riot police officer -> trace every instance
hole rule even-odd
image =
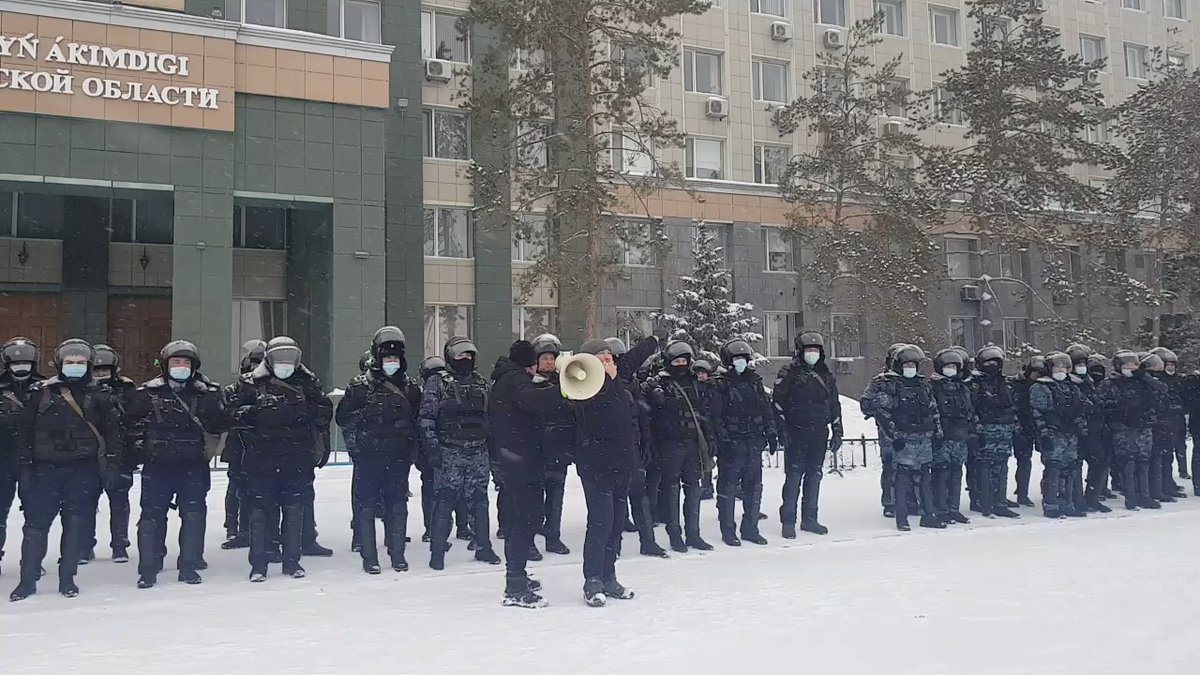
[[[980,349],[976,356],[977,371],[973,373],[971,381],[972,400],[978,420],[978,472],[976,483],[980,512],[986,517],[994,516],[1015,518],[1020,515],[1006,506],[1006,488],[1008,472],[1008,460],[1013,450],[1013,436],[1016,424],[1016,406],[1012,386],[1003,374],[1005,356],[1001,348],[991,345]]]
[[[442,350],[448,370],[427,380],[423,394],[419,417],[422,436],[422,449],[435,473],[435,508],[430,524],[430,567],[436,570],[444,569],[444,559],[450,533],[452,512],[460,497],[465,497],[472,516],[476,560],[492,564],[500,564],[500,559],[493,550],[489,535],[488,482],[490,471],[486,414],[488,383],[477,371],[478,350],[468,338],[456,336],[449,339]]]
[[[328,458],[327,434],[332,415],[332,403],[322,390],[319,380],[301,361],[302,352],[292,338],[281,336],[268,341],[262,362],[247,376],[240,380],[229,412],[232,426],[242,431],[244,447],[243,468],[247,475],[252,506],[250,521],[250,582],[264,582],[267,576],[269,535],[268,518],[282,511],[281,533],[283,574],[296,578],[304,577],[305,571],[300,564],[306,505],[313,501],[314,468],[323,467]]]
[[[58,376],[34,383],[23,412],[20,428],[24,439],[21,449],[20,465],[27,487],[21,500],[25,514],[19,584],[10,595],[10,601],[21,601],[34,593],[48,545],[48,531],[54,520],[61,512],[62,536],[58,573],[60,594],[73,598],[80,592],[74,580],[86,536],[87,511],[93,508],[103,475],[120,462],[122,443],[117,408],[110,395],[91,379],[91,370],[96,358],[92,347],[84,340],[72,339],[64,342],[55,351]]]
[[[1125,495],[1125,505],[1128,510],[1143,508],[1158,509],[1161,504],[1150,494],[1150,464],[1153,451],[1153,428],[1157,420],[1158,394],[1158,383],[1139,371],[1139,360],[1135,352],[1121,349],[1113,355],[1113,373],[1099,386],[1099,394],[1107,419],[1112,438],[1114,458],[1113,469],[1120,469]]]
[[[1034,383],[1041,378],[1049,376],[1044,355],[1034,355],[1028,359],[1019,376],[1012,378],[1011,382],[1018,422],[1013,435],[1013,455],[1016,461],[1015,484],[1016,503],[1008,499],[1005,493],[1005,505],[1009,507],[1019,506],[1034,506],[1029,496],[1029,488],[1032,471],[1032,459],[1037,441],[1040,437],[1034,421],[1030,401],[1030,390]]]
[[[762,496],[762,450],[769,447],[772,453],[778,450],[779,440],[776,432],[771,402],[761,378],[750,365],[755,353],[746,340],[735,337],[722,346],[720,356],[726,372],[711,381],[709,407],[718,446],[717,507],[723,543],[730,546],[741,546],[735,526],[736,496],[740,491],[743,497],[743,516],[741,522],[741,540],[764,546],[768,542],[759,532],[758,517]]]
[[[110,545],[113,563],[128,563],[130,505],[129,491],[133,484],[133,474],[137,459],[128,451],[123,458],[122,465],[110,471],[111,479],[102,491],[108,499],[110,518]],[[118,411],[122,415],[137,385],[130,379],[120,374],[119,358],[113,348],[106,344],[98,344],[93,346],[97,357],[91,376],[99,385],[108,389],[118,407]],[[85,549],[79,564],[86,564],[95,558],[94,549],[96,545],[96,509],[89,512],[90,544]]]
[[[895,499],[891,439],[887,437],[886,431],[876,420],[877,433],[882,465],[880,482],[881,494],[880,501],[884,518],[893,518]],[[886,352],[883,371],[873,377],[864,391],[860,400],[860,408],[866,420],[875,417],[878,409],[877,396],[880,389],[888,380],[892,371],[894,355],[907,344],[903,343],[894,343]],[[970,466],[968,466],[968,481],[972,473]]]
[[[691,346],[684,341],[672,340],[662,350],[663,370],[643,384],[643,398],[649,406],[650,429],[662,469],[666,526],[672,550],[683,553],[689,549],[712,550],[712,546],[700,537],[701,480],[704,472],[713,466],[709,439],[715,440],[703,410],[704,404],[701,387],[692,370],[694,353]],[[680,487],[683,491],[683,511],[684,531],[680,527]]]
[[[570,554],[570,549],[561,541],[561,527],[567,470],[572,461],[575,438],[575,429],[566,399],[560,399],[556,405],[546,413],[542,421],[539,437],[545,466],[544,485],[544,521],[539,529],[545,540],[546,552],[563,555]],[[559,385],[555,364],[562,349],[558,338],[550,333],[536,337],[532,343],[537,363],[537,374],[533,380],[541,386],[558,389]]]
[[[841,409],[836,380],[825,361],[824,338],[818,332],[806,331],[795,339],[796,352],[791,363],[779,370],[773,389],[773,403],[788,443],[785,452],[786,472],[780,515],[785,539],[795,539],[796,507],[802,491],[800,530],[820,535],[827,534],[828,529],[818,522],[819,492],[826,452],[837,452],[841,446],[843,433]]]
[[[960,510],[963,473],[963,466],[969,454],[968,445],[970,437],[975,434],[976,418],[969,388],[962,379],[966,366],[962,353],[950,347],[937,353],[934,360],[934,373],[929,377],[937,405],[943,437],[933,443],[933,457],[932,490],[935,514],[944,523],[968,523],[969,519]]]
[[[369,574],[379,574],[381,570],[378,559],[375,519],[379,502],[383,503],[387,544],[393,570],[399,572],[409,570],[404,554],[408,512],[408,476],[418,448],[417,416],[420,406],[421,390],[407,377],[406,344],[402,330],[393,326],[386,326],[376,331],[372,339],[368,371],[357,376],[351,381],[337,407],[336,422],[345,429],[352,429],[355,448],[354,462],[357,475],[352,502],[358,510],[355,523],[361,551],[363,570]]]
[[[1184,498],[1188,494],[1173,480],[1172,461],[1178,462],[1180,478],[1189,478],[1187,471],[1187,452],[1186,445],[1187,427],[1185,402],[1187,385],[1185,378],[1178,374],[1178,356],[1172,350],[1158,346],[1150,352],[1164,363],[1162,369],[1151,369],[1151,375],[1164,384],[1166,388],[1162,410],[1154,433],[1156,450],[1160,456],[1161,470],[1161,496],[1168,498],[1160,501],[1173,501],[1178,498]]]
[[[224,503],[225,507],[224,528],[226,532],[226,541],[221,544],[221,548],[227,550],[249,547],[249,522],[250,508],[246,474],[241,467],[244,449],[241,430],[234,429],[228,431],[220,460],[227,465],[227,486]],[[242,344],[239,366],[240,378],[246,378],[262,361],[267,342],[259,339],[251,339]],[[226,408],[231,409],[239,384],[235,382],[226,386],[221,393]]]
[[[17,493],[20,462],[20,441],[19,428],[25,404],[30,398],[32,384],[44,379],[37,371],[39,353],[35,344],[27,338],[16,337],[7,341],[0,349],[0,362],[4,366],[0,373],[0,560],[3,560],[7,531],[7,519]]]
[[[1152,433],[1153,445],[1149,468],[1149,495],[1160,503],[1174,502],[1178,487],[1173,481],[1171,464],[1174,459],[1173,436],[1174,431],[1170,417],[1174,404],[1170,390],[1163,377],[1165,363],[1159,355],[1154,353],[1145,353],[1140,356],[1139,374],[1152,383],[1155,394],[1156,415]]]
[[[936,396],[928,380],[920,375],[918,370],[925,357],[924,351],[914,345],[907,345],[896,352],[892,359],[893,371],[877,395],[877,419],[886,429],[892,445],[896,492],[895,516],[897,529],[901,531],[911,530],[908,521],[909,500],[904,498],[916,484],[919,490],[922,513],[920,521],[922,527],[941,529],[947,525],[935,515],[931,469],[934,458],[934,443],[943,437]]]
[[[1094,471],[1090,460],[1088,470],[1088,489],[1096,491],[1096,501],[1102,501],[1115,498],[1116,494],[1109,489],[1109,480],[1111,475],[1115,487],[1120,471],[1119,467],[1114,470],[1114,455],[1111,432],[1104,410],[1104,405],[1100,395],[1100,387],[1108,377],[1109,359],[1101,354],[1093,354],[1087,358],[1087,375],[1095,388],[1094,408],[1097,418],[1102,424],[1089,424],[1089,438],[1099,429],[1103,443],[1095,449],[1104,453],[1097,463]]]
[[[351,536],[351,552],[360,553],[361,549],[357,519],[361,509],[357,499],[360,492],[359,483],[359,464],[355,461],[358,455],[357,448],[355,443],[354,420],[346,418],[345,423],[339,421],[338,426],[341,431],[344,445],[352,463],[351,490],[351,516],[350,520]],[[371,366],[371,349],[362,352],[358,363],[359,373],[363,374],[367,373]],[[384,510],[381,502],[377,513],[382,517]]]
[[[1099,378],[1094,378],[1089,370],[1089,362],[1094,355],[1088,345],[1074,344],[1068,347],[1066,353],[1072,364],[1071,381],[1079,390],[1086,404],[1086,430],[1079,436],[1079,456],[1072,480],[1077,484],[1083,477],[1082,460],[1087,462],[1086,480],[1082,502],[1077,501],[1075,505],[1077,512],[1081,508],[1091,512],[1107,513],[1112,510],[1102,503],[1108,467],[1107,432],[1104,411],[1099,399],[1097,381],[1103,379],[1103,366]]]
[[[1045,356],[1045,370],[1049,372],[1039,377],[1029,389],[1029,404],[1043,467],[1042,486],[1043,515],[1048,518],[1077,517],[1086,516],[1088,511],[1077,509],[1074,491],[1077,487],[1073,478],[1073,470],[1077,462],[1079,437],[1086,434],[1086,401],[1079,387],[1068,379],[1072,368],[1071,358],[1067,354],[1056,352]]]
[[[202,559],[207,515],[206,497],[211,485],[207,434],[218,433],[223,425],[220,388],[200,373],[201,360],[197,348],[190,342],[179,340],[167,344],[160,352],[161,375],[137,387],[125,411],[125,424],[135,455],[143,464],[141,487],[141,515],[137,527],[139,587],[145,589],[155,585],[166,554],[164,545],[168,511],[173,503],[177,505],[180,520],[178,580],[190,584],[201,584],[197,564]]]

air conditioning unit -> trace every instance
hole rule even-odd
[[[981,294],[980,287],[976,285],[965,285],[960,288],[960,299],[965,302],[979,302],[981,299]]]
[[[842,32],[837,29],[830,28],[825,31],[823,39],[825,47],[829,49],[838,49],[844,46],[844,40]]]
[[[895,121],[886,121],[883,126],[883,133],[886,135],[894,135],[902,133],[905,125],[903,123]]]
[[[772,40],[784,42],[792,40],[792,29],[791,25],[785,22],[775,21],[770,26],[770,36]]]
[[[449,82],[452,76],[452,64],[448,61],[433,59],[425,60],[425,78],[427,81],[440,82]]]
[[[705,109],[705,113],[707,117],[714,119],[723,119],[727,117],[728,113],[728,102],[725,98],[719,97],[710,97],[706,100]]]

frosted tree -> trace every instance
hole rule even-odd
[[[649,214],[645,197],[680,177],[677,167],[660,161],[661,152],[684,142],[676,120],[659,107],[652,83],[667,78],[679,60],[680,16],[703,13],[711,4],[705,0],[472,0],[469,17],[479,49],[470,73],[472,91],[462,106],[471,112],[476,161],[471,168],[478,223],[535,242],[536,254],[519,282],[522,294],[541,282],[558,286],[561,336],[570,343],[598,333],[598,294],[628,250],[659,251],[667,245],[661,222],[651,218],[616,218],[612,214]]]
[[[745,339],[753,345],[763,338],[754,330],[760,321],[754,315],[753,304],[733,302],[732,297],[732,278],[725,266],[723,247],[719,245],[716,235],[701,222],[697,228],[693,249],[694,269],[692,274],[680,277],[680,288],[672,292],[674,298],[671,311],[656,316],[670,335],[688,340],[697,350],[709,353],[709,358],[719,353],[720,347],[728,340],[737,337]]]
[[[802,271],[816,291],[807,297],[808,306],[818,314],[853,313],[875,324],[868,329],[879,343],[922,341],[931,335],[926,308],[928,291],[935,286],[940,268],[930,234],[942,218],[936,196],[929,190],[919,160],[926,151],[907,121],[913,97],[899,78],[900,56],[876,64],[883,14],[878,14],[851,26],[842,48],[818,51],[816,64],[802,76],[811,91],[776,111],[775,124],[782,136],[801,130],[810,138],[807,150],[790,158],[780,181],[780,194],[793,207],[789,215],[791,235],[803,241],[810,253]],[[860,340],[862,335],[834,335],[839,342]],[[848,329],[846,325],[830,326],[831,333]]]

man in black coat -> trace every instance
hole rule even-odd
[[[541,523],[545,459],[538,438],[540,431],[540,417],[552,410],[562,399],[562,395],[556,388],[535,386],[533,379],[537,362],[533,347],[528,341],[518,340],[511,346],[508,357],[499,357],[492,374],[493,383],[488,398],[488,416],[493,455],[498,460],[508,516],[508,531],[505,539],[506,583],[503,605],[531,608],[544,607],[547,603],[536,591],[541,585],[530,580],[526,571],[526,564],[537,526]]]
[[[590,606],[604,606],[608,598],[631,599],[635,594],[617,581],[614,567],[620,551],[629,490],[629,482],[638,462],[637,446],[639,441],[638,410],[633,396],[619,376],[617,365],[610,347],[604,340],[593,339],[584,343],[579,351],[598,356],[605,369],[604,381],[598,393],[589,399],[572,403],[577,429],[576,467],[583,486],[588,513],[584,549],[584,599]]]

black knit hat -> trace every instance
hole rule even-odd
[[[537,364],[537,357],[531,343],[525,340],[517,340],[511,346],[509,352],[509,357],[515,364],[524,368],[532,367]]]

